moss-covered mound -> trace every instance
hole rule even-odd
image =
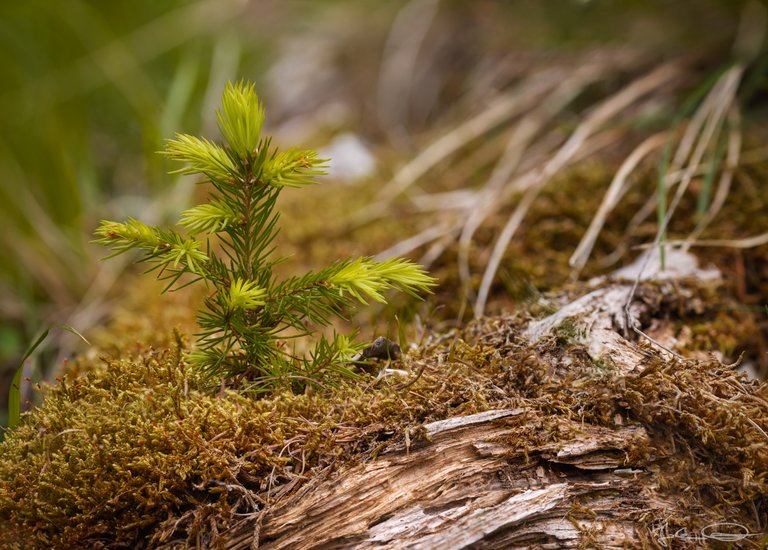
[[[0,534],[1,543],[14,547],[145,547],[180,538],[195,545],[211,541],[238,514],[254,513],[318,472],[375,451],[377,441],[387,439],[404,427],[464,410],[477,410],[484,407],[480,389],[489,373],[472,373],[475,361],[462,361],[460,351],[444,369],[433,366],[406,393],[389,384],[376,386],[373,379],[331,390],[327,393],[286,394],[256,400],[228,391],[207,391],[181,359],[179,341],[159,351],[148,348],[128,359],[105,359],[98,365],[75,365],[73,370],[87,370],[87,375],[72,379],[68,375],[47,391],[43,406],[32,411],[2,444],[0,467],[0,518],[6,527]]]
[[[650,444],[631,451],[637,462],[655,474],[656,484],[647,486],[648,498],[659,495],[679,504],[669,517],[636,517],[637,527],[650,533],[663,520],[668,528],[698,528],[727,517],[759,533],[761,517],[768,511],[768,439],[759,426],[768,413],[768,385],[748,381],[733,369],[711,361],[666,361],[649,352],[648,363],[630,375],[619,375],[609,363],[592,361],[565,329],[533,347],[519,335],[532,314],[522,313],[513,316],[488,318],[455,332],[429,338],[401,360],[409,377],[379,380],[369,377],[355,383],[299,395],[285,394],[256,400],[225,390],[206,387],[181,360],[182,341],[171,336],[122,359],[80,360],[58,384],[46,390],[44,405],[28,414],[0,447],[0,520],[6,527],[0,534],[0,543],[9,547],[84,547],[139,548],[175,545],[209,546],[219,541],[228,527],[281,501],[311,479],[376,456],[377,451],[397,440],[421,438],[423,422],[495,408],[524,407],[527,418],[546,419],[541,424],[521,424],[515,447],[534,450],[538,442],[571,437],[556,427],[572,420],[602,426],[636,424],[648,431]],[[708,312],[696,313],[671,299],[659,312],[681,312],[703,323]],[[707,290],[684,294],[686,303],[698,302]]]

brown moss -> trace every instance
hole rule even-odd
[[[0,462],[0,520],[9,527],[0,534],[3,545],[26,540],[35,547],[142,547],[180,539],[190,544],[209,542],[228,526],[234,514],[256,512],[273,499],[278,491],[297,486],[318,473],[374,454],[382,442],[412,426],[457,412],[474,412],[487,406],[483,397],[489,373],[482,373],[473,349],[461,344],[443,352],[447,359],[439,366],[430,364],[406,392],[396,392],[394,385],[366,383],[341,386],[328,393],[283,394],[256,400],[228,391],[212,391],[181,360],[181,340],[162,350],[146,347],[132,357],[75,365],[72,370],[87,374],[74,379],[69,375],[47,390],[43,405],[25,416],[21,425],[6,436]]]
[[[489,302],[494,313],[535,299],[539,293],[558,288],[569,281],[572,274],[568,261],[592,219],[623,157],[614,155],[582,162],[561,172],[547,185],[526,216],[524,223],[506,250]],[[305,262],[318,265],[345,255],[375,254],[441,221],[441,213],[417,213],[407,200],[397,201],[362,225],[348,221],[373,201],[382,181],[375,180],[354,187],[330,186],[313,194],[294,194],[284,205],[286,219],[302,221],[288,226],[282,237],[286,246]],[[592,257],[581,274],[582,279],[603,274],[633,259],[639,253],[632,247],[651,241],[655,236],[657,225],[655,212],[628,233],[628,223],[655,192],[658,174],[655,162],[648,162],[634,177],[632,186],[609,216],[596,242]],[[721,211],[702,235],[702,239],[742,238],[768,231],[768,188],[757,183],[765,179],[766,163],[742,166],[735,178],[732,190]],[[728,294],[744,307],[761,306],[768,295],[768,264],[765,259],[765,247],[743,250],[720,248],[694,248],[704,263],[713,262],[724,272]],[[438,318],[453,319],[462,309],[464,294],[456,268],[457,248],[452,244],[430,268],[440,281],[436,302],[442,306]],[[469,259],[472,274],[471,289],[476,291],[494,241],[512,210],[505,206],[483,224],[476,233]],[[669,229],[669,239],[686,238],[699,219],[697,212],[697,192],[702,183],[696,179],[681,203]],[[488,175],[482,170],[461,182],[431,174],[426,175],[422,184],[426,188],[441,190],[471,186]],[[768,335],[763,327],[761,338],[765,342]],[[416,260],[424,249],[413,253]]]
[[[768,440],[755,425],[768,415],[767,388],[713,361],[669,362],[656,358],[641,373],[621,378],[609,362],[591,360],[576,342],[573,324],[562,324],[552,340],[533,350],[516,336],[530,317],[551,313],[552,305],[537,299],[539,290],[562,287],[571,272],[566,262],[596,208],[616,165],[591,162],[558,175],[529,214],[526,227],[510,245],[493,297],[497,307],[528,301],[529,311],[483,319],[451,332],[427,333],[424,344],[402,360],[416,380],[404,389],[399,381],[375,383],[372,378],[320,392],[278,395],[259,400],[208,388],[180,359],[182,344],[170,331],[174,326],[187,336],[196,330],[192,313],[200,300],[194,289],[159,297],[158,284],[140,277],[108,329],[96,338],[103,360],[91,355],[73,363],[60,383],[47,390],[44,405],[30,413],[0,446],[0,520],[7,528],[0,532],[0,544],[26,543],[32,547],[64,546],[123,547],[211,543],[238,513],[257,513],[314,477],[369,458],[409,430],[412,440],[422,422],[499,407],[525,407],[514,439],[523,454],[551,441],[567,441],[571,420],[611,427],[623,422],[645,427],[651,444],[629,448],[627,461],[646,465],[658,478],[660,495],[680,502],[685,514],[664,519],[668,528],[697,528],[724,517],[760,529],[758,518],[768,512]],[[720,290],[644,285],[637,296],[653,304],[653,322],[664,324],[691,354],[718,351],[732,359],[744,351],[768,373],[764,303],[768,300],[768,267],[763,248],[751,250],[700,249],[701,256],[723,269],[727,283]],[[385,221],[346,232],[343,213],[366,201],[371,189],[359,195],[338,187],[345,201],[330,191],[308,196],[324,215],[301,217],[305,203],[287,205],[285,219],[302,219],[302,224],[289,224],[284,239],[298,254],[302,270],[347,255],[373,254],[416,231],[423,220],[398,216],[408,211],[400,204]],[[765,175],[765,166],[746,167],[723,210],[704,238],[736,238],[768,231],[768,187],[748,183]],[[656,224],[650,221],[624,236],[626,223],[654,189],[651,170],[611,215],[584,276],[608,269],[600,264],[617,246],[627,248],[652,238]],[[463,306],[453,249],[433,267],[442,282],[436,302],[445,307],[434,318],[452,318]],[[475,273],[487,262],[488,246],[506,218],[498,214],[478,235],[478,244],[470,258]],[[688,199],[670,230],[670,237],[686,236],[696,206]],[[659,517],[637,517],[649,533],[658,527]],[[405,302],[391,313],[412,307]]]
[[[418,428],[423,422],[500,407],[523,407],[525,414],[509,419],[512,436],[507,443],[518,457],[549,451],[574,437],[585,423],[612,428],[621,425],[641,425],[649,436],[630,443],[620,460],[655,473],[657,498],[672,498],[687,515],[665,520],[671,526],[693,528],[726,517],[758,531],[755,515],[768,511],[768,439],[756,427],[768,413],[768,385],[749,382],[732,369],[712,362],[650,360],[639,372],[620,377],[610,365],[596,364],[573,339],[553,337],[533,349],[517,335],[531,316],[525,312],[473,322],[460,331],[429,335],[421,348],[404,356],[402,365],[412,373],[409,381],[377,382],[372,378],[320,392],[278,395],[257,401],[228,391],[208,389],[180,360],[181,340],[166,336],[164,348],[145,347],[129,357],[82,362],[74,368],[84,376],[67,378],[48,390],[43,405],[26,416],[0,447],[0,520],[9,527],[0,534],[2,544],[28,540],[32,546],[151,547],[166,543],[213,544],[237,514],[257,513],[295,491],[308,480],[368,459],[409,432],[411,441],[424,435]],[[629,518],[651,531],[658,517]],[[680,293],[686,302],[706,291],[693,288]],[[658,309],[676,311],[679,305],[672,300]],[[652,301],[652,285],[639,293]]]

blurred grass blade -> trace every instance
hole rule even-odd
[[[12,381],[9,392],[8,405],[8,428],[13,428],[18,424],[20,417],[20,398],[21,378],[25,362],[45,339],[49,333],[50,329],[46,329],[26,351],[22,358]]]
[[[671,139],[664,150],[659,166],[659,170],[657,182],[657,219],[658,227],[662,228],[667,214],[667,179],[672,151],[672,143]],[[661,271],[665,270],[665,255],[666,229],[664,229],[660,235],[659,240],[659,248]]]
[[[90,342],[78,331],[71,326],[70,325],[54,325],[45,329],[42,333],[26,351],[22,358],[12,381],[9,392],[8,405],[8,428],[12,428],[16,426],[20,419],[21,391],[21,378],[25,362],[43,342],[52,328],[59,328],[74,334],[83,340],[86,344],[90,345]]]
[[[160,124],[160,134],[164,136],[172,135],[175,129],[182,126],[181,121],[184,114],[187,110],[195,92],[195,86],[199,73],[199,53],[196,49],[192,48],[183,54],[176,67],[166,98]]]
[[[696,87],[686,100],[671,124],[670,128],[676,128],[698,108],[704,99],[719,81],[728,69],[728,66],[723,66],[714,71],[703,83]],[[659,164],[657,186],[657,224],[662,228],[667,215],[667,178],[672,162],[672,153],[674,138],[671,134],[669,141],[665,147]],[[665,271],[665,248],[667,231],[665,226],[659,237],[659,248],[661,269]],[[681,163],[686,159],[680,159]]]
[[[698,221],[703,219],[710,205],[715,177],[719,172],[725,153],[727,140],[725,136],[721,135],[718,139],[715,152],[711,158],[700,189],[697,200],[696,212]]]

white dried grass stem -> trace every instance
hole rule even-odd
[[[419,212],[454,210],[472,210],[477,207],[481,197],[479,192],[471,189],[462,189],[460,190],[429,194],[422,194],[409,197],[410,201]]]
[[[741,120],[739,111],[737,107],[732,105],[728,115],[729,129],[728,147],[725,166],[720,177],[717,190],[709,209],[703,219],[699,222],[694,230],[686,241],[688,243],[695,242],[711,221],[715,218],[722,208],[730,192],[732,182],[735,170],[738,166],[742,143],[741,124]],[[687,244],[682,246],[685,250],[691,244]]]
[[[378,196],[382,200],[390,200],[404,191],[433,167],[470,142],[507,120],[529,108],[530,104],[561,81],[561,75],[559,71],[547,71],[529,78],[527,82],[514,92],[500,96],[486,109],[444,135],[430,145],[398,171],[392,180],[382,188]]]
[[[668,132],[662,132],[649,137],[640,144],[627,158],[622,164],[613,179],[596,214],[593,218],[587,231],[569,260],[569,264],[577,272],[583,268],[591,253],[597,238],[604,225],[609,214],[619,202],[628,189],[627,181],[629,176],[636,168],[642,160],[655,150],[663,146],[668,138]]]
[[[666,242],[670,246],[680,246],[685,245],[688,247],[716,247],[740,249],[748,249],[768,244],[768,231],[754,236],[740,239],[708,239],[691,241],[687,240],[673,240]],[[640,249],[646,249],[658,246],[653,243],[647,243],[633,247]]]
[[[417,234],[394,245],[374,257],[378,261],[383,261],[390,258],[402,256],[445,235],[451,231],[451,227],[444,224],[437,226],[431,226]]]
[[[543,168],[534,184],[527,190],[518,206],[512,214],[496,242],[482,280],[475,306],[475,317],[483,316],[491,285],[508,244],[536,198],[552,176],[566,165],[584,144],[588,137],[594,133],[612,117],[648,93],[654,91],[678,77],[680,65],[676,62],[669,62],[640,77],[599,105],[578,127],[556,154]]]
[[[715,99],[706,102],[706,108],[712,110],[707,118],[689,162],[687,166],[683,171],[679,185],[666,213],[662,223],[657,232],[656,240],[660,242],[674,213],[697,170],[701,166],[704,155],[710,146],[723,124],[725,112],[729,109],[735,99],[735,95],[744,67],[735,65],[721,77],[722,86],[716,85],[709,94]]]
[[[462,285],[466,288],[469,284],[470,277],[469,262],[469,250],[474,234],[483,222],[500,207],[499,191],[510,179],[518,168],[531,142],[547,122],[553,118],[577,97],[587,85],[594,81],[601,73],[592,68],[578,73],[553,91],[551,95],[543,100],[541,106],[530,114],[525,116],[515,128],[508,143],[504,154],[497,164],[484,186],[478,206],[470,211],[459,240],[458,255],[458,269]]]
[[[723,74],[702,105],[701,109],[711,110],[711,114],[708,115],[687,168],[685,169],[678,188],[658,229],[654,241],[654,246],[659,246],[673,215],[693,176],[694,171],[699,165],[714,136],[722,125],[724,113],[732,105],[744,67],[739,65],[735,65]],[[647,253],[635,280],[625,306],[626,323],[633,330],[653,343],[656,343],[639,329],[637,320],[632,317],[630,306],[644,271],[652,255]]]
[[[460,227],[457,225],[452,228],[441,238],[432,244],[425,254],[419,259],[419,264],[428,269],[444,252],[455,240],[457,234]]]

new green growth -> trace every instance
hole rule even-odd
[[[399,257],[381,262],[366,257],[339,261],[322,270],[280,280],[272,272],[279,259],[273,253],[279,215],[275,210],[276,200],[285,187],[299,188],[316,183],[313,179],[323,173],[325,161],[309,150],[277,151],[262,133],[265,113],[251,83],[227,84],[217,116],[223,144],[180,133],[166,143],[165,156],[185,164],[177,172],[204,176],[202,182],[210,182],[209,201],[183,212],[178,224],[186,228],[186,233],[150,226],[132,218],[124,223],[103,220],[96,231],[98,242],[111,248],[116,255],[136,248],[143,252],[142,260],[151,263],[159,279],[167,281],[166,290],[202,281],[210,290],[196,316],[200,329],[196,348],[188,358],[210,376],[255,381],[261,389],[274,388],[289,381],[294,387],[353,374],[347,363],[360,348],[349,338],[336,332],[330,339],[322,335],[311,351],[298,354],[290,343],[294,337],[313,335],[319,328],[329,326],[335,316],[344,316],[356,302],[366,304],[369,299],[384,303],[386,290],[396,289],[415,296],[429,290],[436,283],[420,266]],[[191,280],[179,282],[183,275],[191,275]]]

